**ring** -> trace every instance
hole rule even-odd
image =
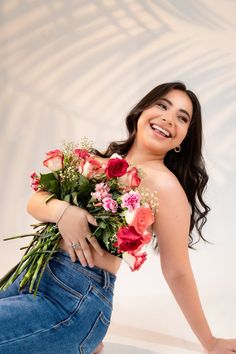
[[[80,249],[81,247],[79,242],[75,243],[72,243],[71,246],[74,250],[76,249]]]

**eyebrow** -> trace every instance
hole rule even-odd
[[[188,117],[190,121],[191,119],[190,115],[185,109],[181,109],[180,107],[179,111],[185,113]],[[165,101],[171,106],[173,106],[173,104],[169,99],[165,98],[161,98],[159,99]]]

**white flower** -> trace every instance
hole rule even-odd
[[[112,159],[117,158],[122,159],[122,158],[119,154],[115,153],[111,155],[110,159]]]
[[[125,214],[125,219],[128,225],[131,225],[134,218],[135,212],[135,210],[131,211],[127,210]]]

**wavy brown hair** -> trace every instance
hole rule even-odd
[[[170,91],[174,89],[180,90],[186,93],[192,102],[193,108],[193,112],[191,122],[186,136],[181,145],[181,150],[178,154],[172,150],[168,151],[164,159],[165,164],[175,175],[181,184],[186,194],[192,209],[189,236],[189,248],[201,239],[206,240],[202,234],[202,229],[207,219],[207,215],[210,210],[209,206],[203,201],[203,193],[206,187],[208,180],[208,176],[206,172],[204,160],[202,154],[202,126],[201,107],[197,97],[192,91],[188,90],[182,82],[171,82],[159,85],[153,89],[141,99],[129,113],[126,119],[126,125],[128,132],[128,138],[125,140],[111,142],[104,153],[94,150],[97,155],[101,157],[110,157],[114,152],[125,156],[128,152],[134,142],[137,130],[137,122],[142,112],[155,104],[158,99],[162,97]],[[194,226],[197,231],[197,239],[193,234]]]

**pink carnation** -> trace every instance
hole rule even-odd
[[[74,151],[75,155],[76,155],[81,159],[87,160],[85,159],[88,158],[90,155],[88,151],[89,150],[76,148]]]
[[[110,188],[106,183],[102,182],[97,184],[96,184],[95,188],[95,192],[93,192],[91,193],[92,197],[100,201],[107,197],[110,197],[111,195],[110,193],[109,195]]]
[[[127,193],[122,196],[122,205],[120,206],[128,208],[129,211],[136,209],[140,207],[140,201],[141,197],[139,193],[139,192],[131,190],[131,191]]]
[[[110,212],[115,213],[117,211],[118,207],[118,203],[110,197],[105,197],[102,202],[103,202],[103,208],[107,211],[112,211]]]
[[[40,179],[36,173],[37,172],[32,172],[30,176],[31,178],[31,187],[36,191],[38,191],[39,187]]]

